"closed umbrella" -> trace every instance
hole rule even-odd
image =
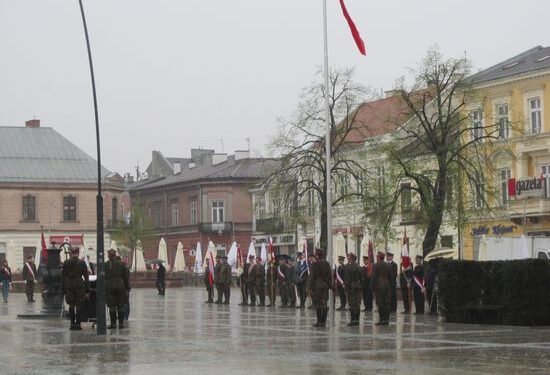
[[[206,259],[215,259],[217,250],[213,242],[211,241],[209,241],[206,253],[204,258],[203,265],[203,269],[206,268]],[[212,256],[209,255],[212,254]]]
[[[202,264],[203,263],[202,256],[202,251],[200,242],[197,242],[196,249],[195,261],[194,268],[194,272],[197,274],[203,274],[204,272],[204,268]]]
[[[115,240],[112,240],[110,246],[109,250],[110,249],[114,249],[117,250],[118,248],[117,249],[117,244]]]
[[[37,268],[40,266],[41,245],[41,241],[38,241],[35,252],[34,261]]]
[[[165,242],[164,238],[161,238],[159,243],[158,250],[158,259],[164,261],[162,262],[168,265],[167,246],[166,242]]]
[[[478,261],[485,261],[489,260],[487,258],[488,242],[487,237],[484,233],[481,237],[479,247],[478,257]]]
[[[228,263],[234,270],[237,266],[237,254],[238,256],[237,249],[237,244],[234,240],[227,255],[228,257]]]
[[[261,246],[260,257],[264,263],[265,268],[267,269],[268,265],[267,258],[267,250],[265,242],[262,242]]]
[[[185,259],[183,251],[183,246],[181,242],[178,242],[176,252],[174,263],[174,271],[184,271],[186,266],[185,261]]]
[[[132,268],[132,270],[135,270],[139,272],[144,271],[146,271],[146,267],[143,252],[142,245],[140,240],[137,240],[135,250]]]
[[[249,247],[246,262],[249,262],[249,259],[251,255],[255,257],[256,257],[255,247],[254,245],[254,241],[251,241]]]

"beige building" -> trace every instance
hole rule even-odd
[[[50,127],[40,127],[40,120],[30,120],[22,127],[0,127],[0,258],[7,258],[13,271],[22,270],[26,255],[35,255],[43,232],[48,246],[51,240],[57,242],[67,240],[76,245],[96,248],[96,234],[97,162]],[[103,173],[105,236],[105,244],[110,242],[109,230],[114,222],[124,217],[127,209],[121,201],[121,195],[124,189],[123,179],[117,174],[111,173],[104,168]],[[93,261],[96,255],[92,252],[90,255]]]

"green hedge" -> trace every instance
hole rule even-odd
[[[439,298],[442,312],[447,322],[468,323],[484,323],[533,326],[550,325],[550,262],[545,260],[529,259],[523,260],[483,262],[467,261],[443,261],[438,266],[438,276]]]

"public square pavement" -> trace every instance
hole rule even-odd
[[[374,325],[372,313],[362,314],[360,327],[347,327],[347,313],[337,311],[333,323],[329,312],[329,327],[324,329],[310,328],[315,320],[314,310],[304,310],[239,306],[240,294],[236,288],[232,290],[231,305],[204,304],[205,294],[202,288],[167,289],[165,297],[158,296],[155,289],[131,290],[131,315],[128,329],[108,331],[106,336],[97,336],[88,323],[82,331],[68,331],[68,322],[59,319],[43,320],[23,320],[16,317],[18,313],[39,311],[42,303],[28,304],[23,294],[11,294],[8,303],[0,303],[0,374],[184,374],[375,374],[550,374],[550,327],[536,328],[446,324],[432,317],[397,314],[387,327]]]

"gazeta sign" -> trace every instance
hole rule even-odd
[[[528,177],[519,179],[513,178],[508,179],[508,196],[513,197],[517,199],[520,198],[535,197],[540,198],[545,196],[545,190],[546,185],[545,180],[542,176],[540,177]]]

